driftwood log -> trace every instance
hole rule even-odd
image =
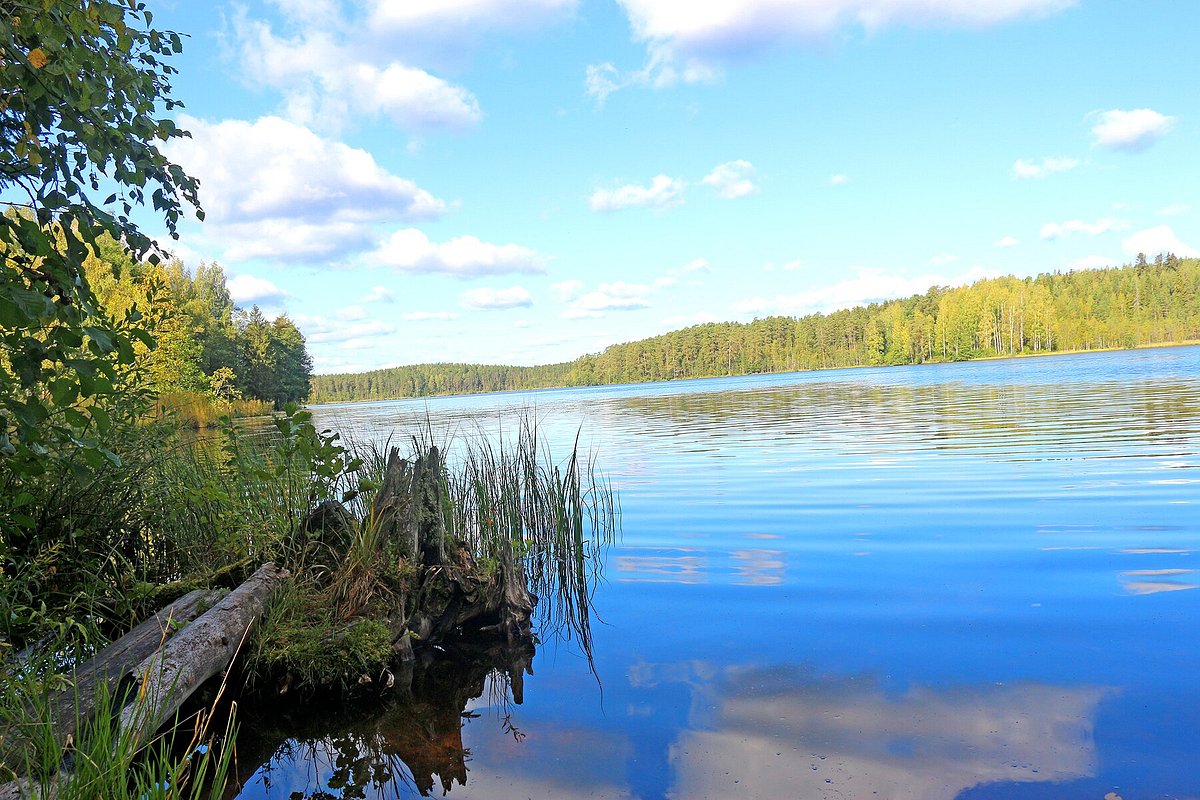
[[[51,703],[56,739],[62,746],[75,731],[76,724],[91,716],[100,683],[133,699],[123,707],[118,722],[123,733],[143,742],[176,714],[185,700],[206,681],[228,669],[252,624],[264,613],[276,588],[288,577],[288,572],[268,562],[239,587],[222,598],[214,590],[197,590],[175,602],[108,647],[77,671],[75,687]],[[54,777],[44,788],[26,778],[0,785],[0,800],[20,800],[24,798],[54,799],[57,792]]]
[[[194,590],[159,611],[75,669],[71,687],[59,693],[49,700],[43,721],[59,748],[76,735],[78,725],[92,720],[100,687],[105,686],[110,695],[116,692],[122,679],[141,662],[155,652],[181,629],[219,600],[223,593],[216,590]],[[0,731],[0,772],[16,773],[25,766],[18,755],[28,743],[20,730]]]
[[[165,644],[161,651],[152,654],[139,663],[132,674],[140,684],[135,701],[124,707],[120,717],[120,729],[142,740],[155,733],[161,725],[171,718],[189,696],[206,681],[227,669],[241,647],[252,624],[263,615],[275,591],[289,575],[287,571],[268,562],[243,583]]]

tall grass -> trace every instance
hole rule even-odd
[[[595,454],[580,454],[578,432],[569,452],[559,461],[541,438],[536,424],[529,415],[521,417],[515,442],[481,436],[469,439],[462,457],[447,472],[451,516],[449,530],[481,557],[502,563],[514,558],[530,588],[540,599],[538,612],[543,633],[559,633],[575,637],[590,661],[592,650],[590,626],[593,591],[602,574],[604,549],[611,544],[618,530],[619,505],[612,487],[597,468]]]
[[[155,402],[151,412],[154,419],[172,419],[183,426],[198,429],[217,427],[222,417],[250,417],[270,415],[274,410],[274,404],[269,401],[257,399],[235,399],[229,400],[217,399],[202,393],[181,391],[166,393],[159,396]]]
[[[212,724],[222,716],[216,712],[224,685],[210,707],[197,712],[186,725],[177,726],[169,734],[146,743],[134,730],[120,728],[118,722],[126,693],[113,693],[102,683],[96,687],[94,715],[89,718],[76,717],[75,734],[62,743],[52,732],[52,700],[67,679],[54,673],[51,665],[28,665],[7,675],[0,690],[0,731],[3,735],[5,765],[0,765],[0,784],[15,779],[24,796],[79,800],[216,800],[223,797],[233,764],[236,734],[236,703],[219,729]],[[134,696],[132,702],[140,702],[145,698]]]

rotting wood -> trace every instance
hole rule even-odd
[[[135,700],[122,710],[119,721],[120,731],[143,741],[174,715],[185,700],[204,682],[227,669],[239,650],[252,624],[263,615],[276,589],[290,576],[287,570],[268,561],[246,581],[166,643],[162,650],[144,659],[130,673],[139,684]]]
[[[60,746],[76,733],[78,724],[92,719],[100,686],[105,686],[110,693],[116,690],[118,682],[135,666],[156,651],[181,628],[189,623],[219,600],[223,593],[216,590],[195,590],[157,612],[75,669],[71,686],[49,700],[46,719],[55,742]],[[0,764],[15,772],[24,765],[15,763],[24,743],[17,731],[0,731]]]
[[[118,691],[118,683],[136,666],[155,652],[185,626],[221,600],[223,592],[211,589],[199,589],[190,592],[154,614],[75,669],[71,687],[60,692],[48,702],[46,720],[55,742],[61,747],[76,735],[79,725],[92,720],[101,685],[110,693]],[[13,773],[23,768],[19,754],[27,744],[18,731],[0,731],[0,764]],[[33,784],[25,780],[0,785],[0,800],[9,800],[34,796]],[[42,793],[42,797],[52,797],[53,793]]]

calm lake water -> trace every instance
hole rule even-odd
[[[439,711],[412,704],[323,715],[300,732],[282,730],[260,755],[266,764],[247,779],[242,798],[415,797],[423,790],[458,798],[1124,798],[1200,798],[1200,510],[1200,348],[1189,347],[934,366],[873,369],[319,407],[316,421],[362,439],[415,430],[428,416],[437,431],[513,428],[522,409],[533,411],[558,452],[566,452],[577,430],[619,492],[624,534],[609,552],[595,599],[595,677],[573,642],[549,640],[540,647],[516,705],[485,672],[446,664],[423,680],[454,696]]]

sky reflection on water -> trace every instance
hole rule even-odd
[[[452,797],[525,797],[1102,798],[1111,791],[1126,800],[1200,796],[1200,595],[1196,552],[1200,545],[1200,347],[924,367],[879,369],[317,408],[318,421],[368,439],[431,419],[436,429],[514,428],[513,412],[530,407],[560,453],[578,430],[620,492],[624,534],[611,550],[596,601],[595,653],[602,690],[568,642],[543,644],[513,718],[526,737],[518,742],[486,713],[464,727],[468,777]]]

